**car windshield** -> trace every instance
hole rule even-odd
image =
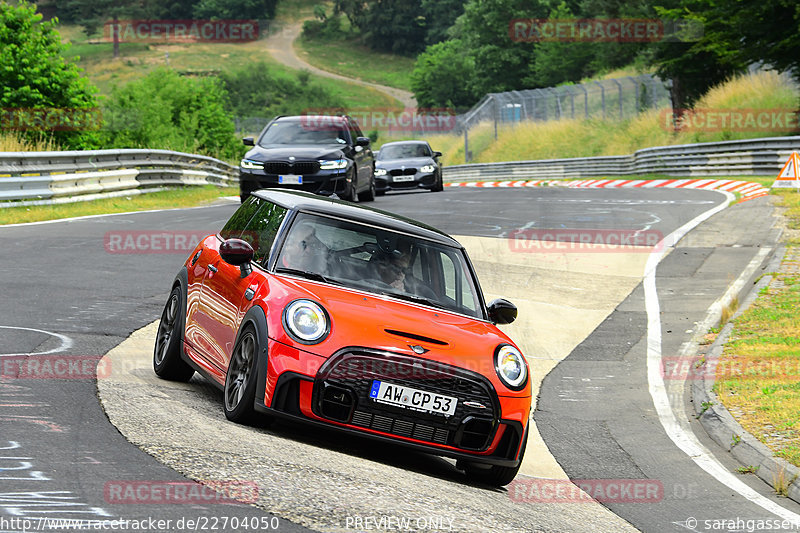
[[[382,160],[399,159],[421,157],[429,157],[431,154],[427,147],[423,144],[412,143],[414,144],[401,144],[384,146],[380,148],[378,159]]]
[[[313,145],[328,144],[343,145],[347,144],[347,131],[343,122],[339,120],[334,120],[330,117],[316,117],[308,116],[297,120],[273,122],[259,140],[259,146],[266,147],[272,145]]]
[[[478,318],[485,318],[478,294],[477,286],[462,250],[386,229],[323,216],[301,213],[295,219],[289,229],[278,256],[275,271],[394,297]]]

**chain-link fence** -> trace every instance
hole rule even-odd
[[[479,124],[493,124],[495,139],[498,127],[529,120],[542,121],[570,118],[607,118],[622,119],[632,117],[648,109],[670,106],[669,92],[662,81],[651,75],[641,75],[596,81],[589,83],[548,88],[488,94],[468,112],[457,117],[457,126],[464,135],[466,163],[470,161],[469,130]]]

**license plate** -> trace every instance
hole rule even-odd
[[[370,390],[370,397],[377,402],[401,407],[423,412],[441,414],[449,417],[456,412],[457,398],[420,390],[396,384],[374,380]]]
[[[299,175],[279,175],[278,180],[278,184],[302,184],[303,177]]]
[[[396,182],[405,182],[414,181],[415,177],[410,175],[407,176],[405,175],[401,176],[397,176],[393,177],[393,181]]]

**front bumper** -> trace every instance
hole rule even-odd
[[[386,192],[394,190],[431,189],[436,185],[436,177],[435,173],[424,173],[418,172],[413,175],[390,176],[389,174],[375,177],[375,181],[376,191],[381,192]]]
[[[347,188],[347,169],[335,170],[320,170],[313,174],[299,175],[303,183],[297,184],[281,183],[281,175],[268,173],[263,170],[253,169],[246,170],[239,168],[239,175],[240,193],[245,196],[256,190],[264,188],[282,188],[305,191],[326,196],[345,192]]]
[[[274,416],[288,417],[366,437],[402,445],[430,453],[487,464],[515,467],[519,464],[518,455],[530,411],[530,397],[498,397],[488,379],[474,372],[411,356],[355,347],[341,350],[327,360],[270,340],[270,362],[263,401],[257,402],[257,409]],[[369,398],[369,388],[376,379],[458,398],[456,412],[449,417],[378,403]]]

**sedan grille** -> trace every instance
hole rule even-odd
[[[408,175],[414,175],[418,172],[416,168],[406,168],[404,169],[393,169],[389,171],[389,174],[393,176]]]
[[[419,358],[396,354],[359,349],[345,351],[331,357],[317,375],[313,403],[317,414],[330,419],[399,436],[408,437],[427,442],[452,446],[472,451],[483,450],[487,448],[496,429],[500,414],[498,401],[491,383],[479,374],[459,368]],[[451,416],[408,409],[404,407],[379,403],[370,397],[370,390],[375,380],[423,391],[457,398],[456,410]]]
[[[272,174],[283,175],[290,174],[303,175],[316,174],[319,170],[319,163],[314,161],[299,161],[291,163],[289,162],[272,161],[264,163],[264,169],[267,174]]]

